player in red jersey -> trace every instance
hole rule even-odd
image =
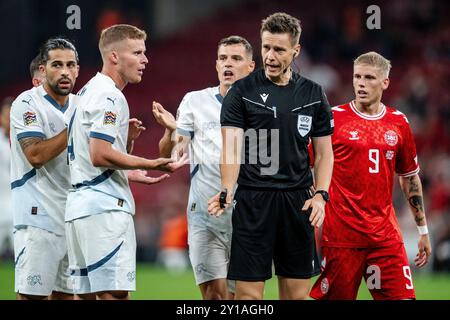
[[[334,167],[322,235],[322,273],[311,291],[310,296],[315,299],[356,299],[361,279],[365,278],[369,291],[374,299],[415,299],[412,277],[400,229],[397,222],[392,201],[394,174],[399,176],[400,184],[416,222],[420,234],[418,244],[419,252],[415,259],[416,267],[422,267],[428,262],[431,252],[430,241],[426,224],[421,181],[418,174],[419,170],[414,139],[406,116],[398,110],[384,105],[381,101],[383,91],[388,88],[390,64],[389,60],[374,52],[369,52],[358,57],[354,62],[353,85],[356,98],[352,102],[332,108],[335,125],[335,131],[332,137],[334,157]]]

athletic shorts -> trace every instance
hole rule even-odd
[[[120,211],[113,211],[80,218],[65,223],[72,285],[75,293],[80,294],[93,293],[105,291],[135,291],[136,263],[136,239],[133,218],[130,214]]]
[[[308,279],[320,272],[315,243],[314,229],[309,221],[309,214],[301,211],[305,201],[311,197],[309,189],[281,191],[265,191],[249,189],[239,186],[234,197],[235,202],[232,217],[232,225],[233,229],[231,247],[230,265],[227,279],[246,281],[264,281],[272,277],[272,260],[275,267],[275,274],[282,277],[298,279]]]
[[[226,279],[227,275],[230,258],[231,236],[231,232],[222,232],[208,228],[194,225],[189,225],[188,232],[189,256],[194,273],[196,284],[199,285],[212,280],[221,279]],[[235,286],[233,281],[228,281],[228,289],[230,292],[234,292]]]
[[[71,294],[73,294],[73,290],[70,286],[68,266],[69,267],[65,237],[43,229],[31,226],[26,227],[14,230],[15,273],[15,292],[21,294],[41,296],[48,296],[54,291]]]
[[[375,300],[388,300],[415,299],[415,294],[408,260],[405,249],[402,242],[393,246],[380,248],[363,249],[328,247],[323,247],[322,252],[323,256],[322,265],[323,270],[321,276],[318,278],[311,291],[310,296],[315,299],[342,300],[352,300],[356,299],[361,280],[364,278],[369,291]]]

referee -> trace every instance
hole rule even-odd
[[[310,278],[320,273],[315,244],[314,227],[320,227],[324,218],[324,207],[328,198],[327,192],[332,175],[333,159],[331,140],[333,125],[331,109],[321,86],[294,72],[290,66],[293,60],[300,52],[299,40],[301,32],[300,21],[285,13],[274,13],[262,21],[261,34],[263,68],[236,82],[224,99],[221,114],[223,144],[221,164],[221,175],[222,189],[227,191],[225,205],[223,205],[225,193],[218,194],[209,200],[209,213],[218,216],[223,212],[223,206],[230,206],[236,181],[239,185],[234,196],[232,222],[233,227],[231,253],[228,279],[236,281],[236,299],[263,299],[265,280],[272,278],[272,260],[278,277],[280,299],[307,299],[310,288]],[[266,170],[271,165],[262,160],[262,151],[268,145],[267,150],[279,150],[278,154],[271,154],[270,158],[278,164],[278,170]],[[311,192],[313,180],[309,165],[308,144],[311,137],[314,151],[315,195]],[[243,138],[245,132],[256,131],[258,138],[245,142]],[[250,161],[258,150],[258,161]],[[242,142],[244,159],[240,160]],[[230,161],[230,155],[239,161]],[[266,137],[266,131],[270,131],[270,137]]]

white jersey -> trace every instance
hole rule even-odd
[[[42,85],[31,89],[20,94],[12,104],[11,113],[11,179],[12,205],[15,227],[26,226],[33,226],[47,230],[59,235],[64,235],[64,215],[67,193],[70,186],[69,173],[67,162],[67,151],[63,152],[38,169],[32,167],[21,148],[19,140],[28,137],[40,137],[44,139],[49,139],[57,135],[65,129],[64,113],[73,111],[73,95],[69,95],[69,99],[63,108],[46,92]]]
[[[12,214],[11,203],[10,162],[10,145],[8,137],[4,134],[0,128],[0,225],[4,224],[8,224],[12,225],[13,218]]]
[[[112,143],[112,147],[120,152],[127,153],[126,149],[128,134],[129,112],[128,104],[124,95],[115,85],[114,81],[110,77],[98,72],[77,94],[76,110],[69,122],[68,131],[68,154],[72,188],[69,193],[67,203],[65,220],[69,221],[79,218],[111,211],[123,211],[134,215],[135,207],[133,197],[129,185],[126,171],[99,167],[94,167],[91,161],[89,150],[89,141],[91,137],[105,140]]]
[[[209,199],[220,191],[221,181],[219,164],[222,145],[222,140],[220,120],[220,116],[222,97],[219,92],[219,87],[212,87],[201,90],[187,93],[180,104],[177,114],[177,133],[191,138],[190,145],[191,173],[191,183],[187,211],[189,225],[207,226],[223,232],[231,232],[231,209],[227,209],[220,217],[213,217],[208,214],[207,209]]]

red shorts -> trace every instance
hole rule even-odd
[[[361,280],[364,277],[368,289],[372,296],[376,300],[388,300],[415,299],[415,294],[412,281],[411,273],[405,249],[402,243],[391,247],[362,249],[352,248],[322,247],[322,255],[323,259],[321,265],[322,269],[322,273],[315,283],[311,291],[310,296],[315,299],[326,300],[352,300],[356,299]]]

